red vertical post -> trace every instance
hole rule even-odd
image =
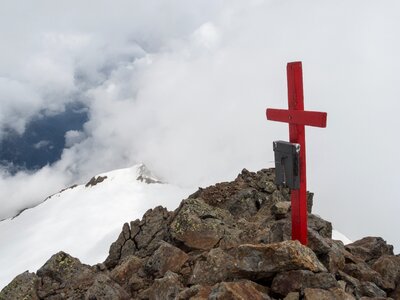
[[[292,228],[292,240],[299,240],[302,244],[307,245],[307,206],[306,183],[306,161],[305,126],[302,124],[297,124],[289,123],[289,138],[291,143],[296,143],[300,144],[300,155],[299,160],[300,168],[300,188],[291,191]],[[302,62],[293,62],[287,64],[288,101],[288,106],[289,110],[304,111],[303,87],[302,68]]]

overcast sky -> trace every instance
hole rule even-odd
[[[80,100],[89,108],[89,119],[82,132],[70,132],[66,134],[68,148],[64,150],[61,160],[32,174],[23,171],[13,177],[2,171],[0,185],[1,219],[13,213],[28,203],[34,203],[70,184],[84,182],[97,173],[142,162],[165,180],[185,186],[203,186],[224,180],[232,180],[243,167],[253,171],[273,165],[272,140],[288,139],[288,129],[286,124],[266,121],[265,107],[287,108],[286,63],[299,60],[303,61],[305,109],[328,112],[328,125],[326,129],[306,128],[307,147],[308,189],[315,192],[315,212],[332,221],[335,227],[353,240],[369,235],[381,236],[400,249],[400,241],[396,230],[400,227],[399,156],[400,66],[400,4],[396,1],[310,1],[281,0],[269,1],[219,1],[215,0],[173,1],[154,0],[150,1],[64,1],[42,0],[34,2],[3,0],[0,16],[0,139],[6,125],[22,133],[28,121],[39,113],[51,115],[62,111],[67,103]]]

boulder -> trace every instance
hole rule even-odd
[[[276,273],[281,272],[300,269],[313,271],[314,272],[326,272],[327,270],[318,259],[312,250],[307,247],[302,245],[297,241],[284,241],[284,242],[269,244],[260,244],[254,245],[250,244],[240,245],[236,250],[236,262],[238,269],[244,272],[255,275],[258,277],[269,278],[273,277]]]

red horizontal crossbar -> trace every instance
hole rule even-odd
[[[293,124],[314,126],[317,127],[326,127],[327,113],[324,112],[308,111],[292,110],[276,109],[266,109],[266,115],[268,120],[283,122]]]

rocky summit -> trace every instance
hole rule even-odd
[[[171,212],[160,206],[147,211],[141,220],[137,220],[124,224],[117,240],[111,245],[107,259],[102,263],[92,266],[84,265],[77,259],[63,252],[56,253],[35,273],[26,272],[19,275],[0,292],[0,300],[75,299],[97,300],[128,299],[222,299],[306,299],[310,300],[351,299],[400,299],[400,256],[393,253],[393,247],[379,237],[367,237],[346,246],[340,241],[332,240],[332,224],[311,213],[313,194],[308,192],[309,228],[309,243],[307,248],[296,241],[291,241],[290,190],[274,185],[274,169],[264,169],[255,173],[243,170],[235,180],[200,189],[183,201],[175,211]]]

